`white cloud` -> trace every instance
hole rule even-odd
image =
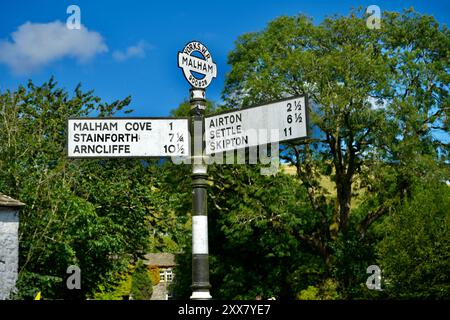
[[[84,25],[78,30],[71,30],[67,28],[65,24],[59,21],[47,23],[35,23],[27,22],[19,27],[16,31],[11,34],[11,41],[7,40],[0,40],[0,62],[9,66],[13,73],[18,74],[28,74],[59,59],[66,57],[71,57],[82,63],[86,62],[92,58],[97,54],[107,52],[108,49],[101,35],[97,32],[88,30]]]
[[[135,45],[129,47],[124,51],[117,50],[113,52],[113,58],[117,61],[124,61],[128,59],[136,57],[137,58],[144,58],[146,54],[146,50],[148,50],[152,48],[146,41],[142,40]]]

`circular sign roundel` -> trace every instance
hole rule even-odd
[[[191,41],[184,47],[183,51],[178,53],[178,65],[183,71],[183,73],[188,82],[195,88],[203,89],[209,86],[213,78],[217,78],[217,66],[213,61],[210,53],[206,46],[197,41]]]

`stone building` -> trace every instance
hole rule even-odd
[[[174,279],[174,269],[176,265],[175,260],[175,255],[170,253],[149,253],[144,256],[144,264],[150,268],[158,268],[159,272],[159,283],[153,287],[153,292],[151,300],[166,300],[171,299],[172,295],[170,291],[170,286]]]
[[[24,204],[12,198],[0,193],[0,300],[4,300],[9,298],[11,293],[15,290],[15,285],[18,277],[19,243],[18,235],[19,219],[19,210]]]

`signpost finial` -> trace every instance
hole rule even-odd
[[[178,53],[178,65],[183,71],[184,76],[193,88],[204,89],[209,86],[213,78],[217,78],[217,66],[213,61],[209,51],[205,45],[197,41],[191,41],[186,45],[182,51]]]

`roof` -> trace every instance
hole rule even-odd
[[[175,255],[170,253],[150,253],[145,255],[144,254],[145,261],[144,259],[144,264],[152,266],[175,266],[176,264],[175,259]]]
[[[25,205],[25,204],[8,196],[1,193],[0,194],[0,207],[21,207]]]

